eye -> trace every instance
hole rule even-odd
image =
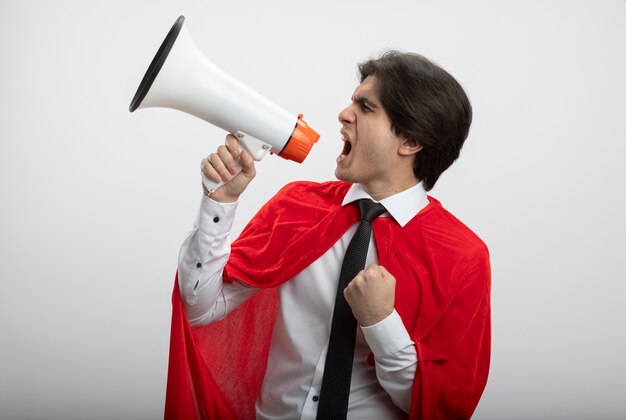
[[[370,102],[367,98],[363,97],[357,97],[352,99],[354,104],[355,102],[363,113],[369,113],[374,112],[374,111],[376,107],[377,106]]]
[[[360,109],[364,112],[371,112],[372,110],[366,103],[362,102],[360,102]]]

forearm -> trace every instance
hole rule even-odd
[[[202,325],[221,319],[254,293],[256,289],[251,288],[236,282],[232,284],[224,284],[222,280],[222,274],[230,253],[230,232],[236,211],[237,203],[218,203],[204,196],[192,230],[183,243],[180,250],[178,262],[178,270],[179,286],[187,315],[191,325]]]
[[[413,382],[417,364],[417,356],[414,344],[411,340],[397,312],[394,310],[391,315],[378,323],[368,327],[361,327],[370,348],[374,354],[376,374],[379,382],[389,395],[394,403],[404,411],[408,413],[410,409]]]

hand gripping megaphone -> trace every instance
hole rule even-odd
[[[269,152],[300,163],[305,159],[319,135],[302,119],[302,115],[294,116],[220,69],[203,55],[190,36],[184,24],[185,17],[180,15],[165,38],[146,72],[129,106],[130,113],[138,108],[157,107],[173,108],[196,116],[233,134],[238,138],[242,146],[255,160],[259,161]],[[204,184],[208,190],[213,191],[223,183],[216,183],[202,174]]]

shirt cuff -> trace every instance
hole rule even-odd
[[[209,197],[204,196],[202,200],[196,223],[198,230],[204,234],[212,237],[224,234],[229,233],[232,227],[235,217],[238,202],[226,203],[217,202]]]
[[[397,311],[394,309],[390,315],[381,321],[373,325],[365,327],[361,327],[367,342],[375,358],[384,357],[397,352],[409,346],[414,345]]]

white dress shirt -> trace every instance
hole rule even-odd
[[[340,270],[347,247],[357,228],[356,222],[328,251],[292,279],[278,287],[279,303],[262,389],[256,403],[257,419],[314,419],[316,415],[330,333],[332,317]],[[395,309],[389,316],[375,325],[358,328],[348,410],[348,419],[381,419],[404,418],[410,408],[412,387],[417,361],[415,347]],[[203,198],[193,229],[182,245],[179,257],[179,284],[186,312],[191,325],[202,325],[221,319],[258,290],[235,280],[232,284],[222,283],[222,274],[230,253],[230,232],[238,203],[218,203],[208,198]],[[419,183],[411,188],[380,201],[388,211],[380,217],[393,217],[402,227],[429,203],[423,185]],[[344,205],[362,198],[371,198],[360,185],[354,183],[343,200]],[[376,246],[372,235],[365,266],[379,262]],[[370,366],[367,359],[370,351],[374,354],[375,367]]]

